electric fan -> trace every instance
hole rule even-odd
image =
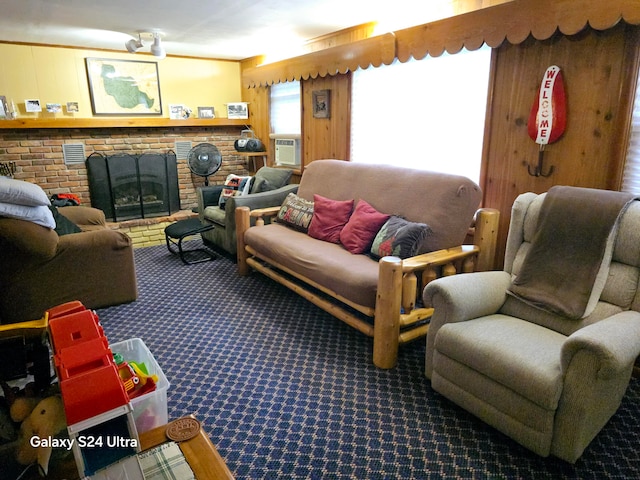
[[[222,163],[222,157],[217,147],[208,143],[201,143],[192,148],[188,153],[187,160],[189,168],[194,174],[205,178],[205,186],[209,186],[208,177],[216,172],[220,167]]]

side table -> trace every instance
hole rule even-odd
[[[178,444],[187,462],[191,468],[197,480],[234,480],[234,476],[231,472],[202,427],[200,430],[196,436],[188,440],[179,442]],[[164,425],[140,434],[140,446],[143,451],[157,446],[170,440],[166,436],[166,425]]]
[[[183,240],[187,237],[197,235],[214,228],[214,225],[203,225],[198,218],[187,218],[189,219],[180,220],[166,227],[164,231],[167,247],[170,252],[174,254],[178,254],[183,263],[188,264],[193,264],[213,260],[215,259],[215,255],[211,252],[204,248],[199,248],[188,250],[184,250],[182,244]],[[204,255],[196,260],[189,260],[188,257],[192,252],[200,252]],[[176,252],[172,247],[172,245],[178,247]]]

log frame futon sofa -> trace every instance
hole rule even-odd
[[[302,199],[313,201],[315,195],[339,201],[354,200],[356,210],[359,201],[363,200],[379,212],[428,225],[431,231],[422,242],[415,256],[402,259],[396,256],[385,256],[379,260],[367,254],[352,254],[341,245],[317,239],[280,222],[263,222],[264,218],[272,218],[278,214],[280,207],[251,210],[243,206],[236,209],[238,269],[240,275],[247,275],[253,269],[282,284],[337,318],[373,338],[373,363],[380,368],[391,368],[396,365],[399,345],[426,336],[433,308],[417,305],[424,285],[439,276],[493,268],[499,213],[496,209],[478,208],[482,195],[479,186],[465,177],[385,165],[375,165],[336,160],[317,160],[305,167],[297,194]],[[468,237],[471,244],[462,245]]]

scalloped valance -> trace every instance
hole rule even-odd
[[[428,54],[435,57],[445,52],[456,53],[464,47],[471,51],[479,48],[485,43],[491,47],[499,47],[505,40],[514,45],[524,42],[530,35],[539,40],[548,39],[558,31],[566,35],[576,34],[588,26],[598,30],[607,30],[622,21],[634,25],[640,25],[640,0],[516,0],[510,2],[387,34],[311,53],[274,63],[246,69],[242,74],[243,86],[252,87],[287,81],[321,77],[343,73],[372,65],[390,64],[396,57],[403,63],[411,58],[422,59]]]
[[[581,31],[588,25],[597,30],[605,30],[611,28],[623,20],[630,24],[640,24],[640,0],[517,0],[496,6],[479,10],[447,19],[402,30],[396,32],[397,40],[396,57],[402,62],[406,62],[409,58],[422,59],[428,54],[435,57],[441,55],[445,50],[449,53],[456,53],[464,47],[471,51],[480,48],[484,42],[492,48],[500,46],[505,40],[514,45],[524,42],[531,34],[536,40],[546,40],[559,31],[566,35],[573,35]]]
[[[393,33],[382,35],[335,47],[252,68],[246,69],[242,74],[243,84],[248,87],[253,87],[261,85],[269,85],[282,82],[327,76],[354,70],[360,67],[366,68],[370,65],[379,66],[383,63],[389,65],[395,58],[395,38]]]

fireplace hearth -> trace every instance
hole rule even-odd
[[[176,155],[172,151],[164,154],[146,153],[136,156],[128,154],[119,154],[107,156],[95,152],[87,158],[86,163],[92,207],[102,209],[107,219],[115,222],[127,220],[170,215],[180,209],[180,203]]]

